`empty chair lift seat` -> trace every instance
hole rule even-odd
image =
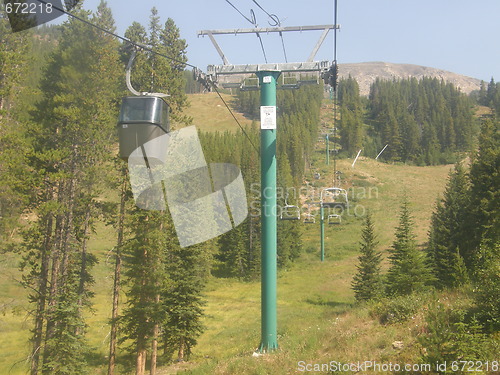
[[[169,132],[169,109],[168,105],[161,97],[153,96],[135,96],[131,97],[123,97],[118,124],[119,143],[120,147],[119,154],[121,159],[127,160],[132,152],[146,143]],[[153,150],[148,157],[159,157],[165,151],[162,147],[161,143],[157,143],[158,150]]]

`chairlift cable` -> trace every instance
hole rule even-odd
[[[255,15],[252,10],[252,13],[251,11],[252,18],[253,19],[251,19],[246,16],[233,4],[228,0],[225,0],[228,4],[234,8],[237,12],[249,22],[254,25],[256,25]]]
[[[274,14],[271,14],[264,9],[256,0],[253,0],[253,2],[275,23],[271,23],[269,20],[268,23],[273,27],[281,27],[281,22],[278,16]],[[285,61],[285,62],[289,63],[288,62],[285,45],[284,41],[283,34],[282,32],[279,32],[279,37],[280,35],[284,55]]]
[[[252,146],[257,153],[257,154],[261,154],[259,150],[252,141],[252,140],[241,124],[236,117],[225,100],[222,96],[215,83],[211,82],[213,88],[225,106],[229,111],[243,133],[245,135]]]
[[[337,17],[338,11],[337,0],[334,0],[334,26],[335,24],[334,33],[334,59],[333,63],[334,67],[334,77],[333,96],[333,120],[334,146],[334,158],[333,162],[334,166],[334,174],[333,178],[334,186],[336,186],[337,178],[337,146],[336,142],[337,138],[337,111],[338,99],[337,84],[338,76],[337,53]]]
[[[262,39],[259,33],[258,32],[256,33],[258,38],[259,38],[260,43],[263,54],[266,64],[268,63],[267,57],[263,43]]]
[[[143,50],[165,58],[177,63],[193,68],[198,69],[196,66],[188,63],[167,55],[160,53],[145,45],[141,43],[134,42],[127,38],[106,29],[82,18],[55,5],[52,5],[53,9],[61,12],[73,18],[86,24],[99,30],[136,47]],[[35,0],[45,5],[49,4],[46,0]]]

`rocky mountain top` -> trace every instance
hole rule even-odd
[[[480,80],[440,69],[410,64],[400,64],[381,62],[367,62],[363,63],[351,63],[339,64],[339,73],[340,77],[347,77],[350,75],[358,81],[361,95],[368,95],[371,83],[378,77],[387,80],[408,78],[415,77],[419,79],[425,76],[439,78],[451,83],[460,88],[462,92],[469,94],[471,91],[478,90],[480,86]]]

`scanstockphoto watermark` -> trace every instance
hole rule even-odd
[[[403,363],[370,361],[346,362],[334,361],[319,363],[315,363],[303,361],[297,362],[297,369],[299,372],[318,373],[332,373],[341,372],[368,373],[372,372],[377,373],[381,372],[402,373],[414,372],[415,373],[436,372],[445,373],[450,371],[454,373],[459,372],[474,372],[479,373],[492,371],[496,373],[500,370],[500,365],[499,361],[447,361],[431,363]]]
[[[310,372],[324,373],[347,372],[361,373],[374,372],[427,372],[432,371],[434,367],[430,364],[403,364],[390,362],[386,363],[383,363],[375,361],[365,361],[346,363],[335,361],[320,363],[312,363],[304,361],[299,361],[297,364],[297,370],[300,372],[305,372],[312,373]]]
[[[363,217],[366,213],[366,208],[358,201],[368,199],[379,199],[379,191],[377,187],[350,187],[346,189],[340,189],[333,193],[329,192],[330,188],[319,188],[308,186],[299,188],[291,187],[286,188],[278,187],[275,190],[267,188],[261,191],[261,184],[257,182],[250,185],[249,198],[249,212],[251,216],[272,215],[277,215],[286,214],[292,204],[299,210],[301,215],[305,214],[311,217],[319,218],[320,213],[319,208],[320,202],[329,202],[325,205],[324,215],[335,214],[356,217]],[[261,207],[262,196],[267,200],[273,198],[275,192],[278,204],[274,206]]]

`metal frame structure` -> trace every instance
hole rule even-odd
[[[300,208],[297,206],[288,204],[286,197],[285,200],[285,206],[282,207],[280,214],[280,220],[300,220],[301,216]]]
[[[213,44],[222,60],[224,65],[230,65],[229,61],[214,37],[214,35],[230,35],[254,33],[256,34],[263,33],[273,33],[313,31],[323,31],[320,37],[306,62],[312,62],[330,30],[339,28],[339,25],[333,25],[298,26],[280,27],[256,28],[228,29],[222,30],[204,30],[196,32],[198,36],[208,36]]]
[[[332,187],[330,188],[326,188],[321,191],[321,205],[325,207],[340,207],[347,208],[348,204],[349,204],[347,191],[344,189],[336,187]],[[325,198],[328,196],[336,198],[342,196],[344,200],[337,202],[335,198],[333,201],[329,202],[325,202]]]
[[[328,223],[329,225],[336,224],[341,224],[341,215],[337,214],[329,214],[328,217]]]

